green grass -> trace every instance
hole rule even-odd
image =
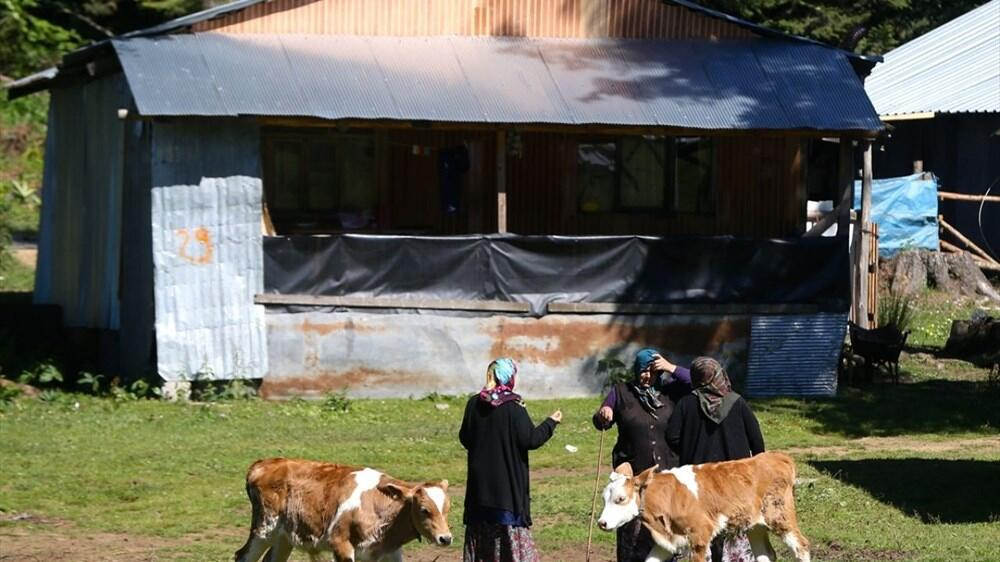
[[[449,478],[456,493],[451,523],[460,536],[461,494],[465,479],[464,453],[456,438],[463,402],[456,398],[439,399],[451,407],[442,411],[428,400],[354,401],[348,414],[331,412],[321,403],[236,402],[205,404],[178,404],[150,401],[122,402],[65,394],[52,403],[22,399],[1,412],[0,509],[9,513],[25,512],[69,522],[78,532],[101,531],[164,539],[160,555],[200,560],[223,560],[238,547],[250,514],[242,486],[246,467],[257,458],[281,455],[374,466],[406,479]],[[913,385],[897,397],[893,389],[850,393],[838,401],[765,400],[753,402],[770,448],[813,447],[799,455],[801,477],[813,480],[798,492],[804,530],[827,560],[855,560],[898,551],[915,560],[986,560],[1000,548],[1000,485],[1000,450],[983,449],[934,455],[902,450],[824,455],[821,448],[849,445],[849,438],[864,434],[902,435],[929,440],[996,435],[996,409],[973,389]],[[528,409],[537,420],[558,406],[567,417],[550,443],[532,455],[534,531],[542,549],[562,551],[585,542],[598,437],[587,421],[598,399],[531,402]],[[612,535],[599,532],[595,540],[610,549]],[[574,455],[565,450],[568,443],[580,448]],[[614,435],[606,441],[606,457]]]
[[[34,284],[35,270],[12,257],[0,260],[3,265],[0,268],[0,292],[23,292],[32,290]]]
[[[43,400],[23,398],[0,406],[0,543],[11,541],[16,534],[89,538],[105,532],[119,542],[124,535],[137,550],[100,559],[135,560],[141,551],[144,559],[227,560],[244,539],[250,513],[242,483],[247,466],[258,458],[283,455],[373,466],[405,479],[449,478],[453,486],[452,530],[460,537],[466,461],[457,437],[464,399],[437,396],[434,400],[354,400],[347,412],[336,411],[343,401],[175,403],[130,401],[55,393]],[[814,400],[780,399],[752,400],[769,448],[792,451],[804,483],[796,492],[803,532],[814,542],[816,560],[848,562],[857,560],[992,561],[1000,550],[1000,465],[998,394],[985,384],[986,370],[961,360],[939,358],[934,353],[946,339],[933,331],[956,318],[967,317],[975,305],[930,294],[919,300],[913,333],[921,333],[923,351],[902,356],[907,383],[842,389],[837,399]],[[583,560],[598,439],[588,420],[599,399],[530,401],[529,412],[537,419],[560,407],[566,416],[551,442],[531,455],[534,534],[548,560]],[[613,553],[613,535],[594,531],[599,553]],[[426,561],[443,552],[424,544],[407,548]],[[443,554],[441,562],[461,559],[457,546]],[[614,438],[613,433],[606,435],[605,464]],[[11,514],[31,513],[32,519],[11,521]],[[774,540],[780,556],[787,560],[790,554]],[[580,448],[576,454],[566,451],[567,443]]]

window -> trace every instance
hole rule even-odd
[[[370,134],[342,133],[323,130],[314,132],[280,131],[265,132],[263,145],[264,183],[266,202],[271,219],[279,233],[361,229],[373,226],[377,201],[375,174],[374,142]]]
[[[577,158],[579,197],[579,210],[588,213],[604,212],[669,210],[680,213],[709,214],[714,210],[713,180],[714,152],[711,140],[698,137],[677,137],[641,136],[613,140],[581,142],[577,144]]]

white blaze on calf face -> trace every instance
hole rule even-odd
[[[370,468],[364,468],[363,470],[352,473],[355,479],[355,485],[354,489],[350,495],[344,502],[340,504],[330,526],[332,528],[342,516],[345,513],[354,509],[358,509],[361,505],[361,497],[364,493],[373,489],[378,485],[382,475],[383,474]]]
[[[426,487],[425,491],[434,503],[440,513],[444,514],[444,508],[446,496],[444,491],[439,487],[434,486],[430,487]]]
[[[614,471],[610,477],[610,481],[603,493],[604,507],[600,516],[599,523],[600,528],[610,531],[623,525],[638,516],[639,511],[637,499],[633,492],[634,488],[629,484],[632,479]]]

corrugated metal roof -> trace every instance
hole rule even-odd
[[[885,54],[885,62],[874,69],[866,83],[866,89],[880,115],[932,112],[1000,112],[1000,0],[992,1]]]
[[[149,116],[184,115],[285,115],[339,119],[393,119],[455,122],[652,125],[708,129],[783,129],[876,130],[882,127],[857,77],[842,51],[821,46],[766,39],[735,41],[681,41],[475,37],[385,37],[274,35],[204,33],[113,41],[140,113]]]
[[[790,315],[756,316],[751,319],[751,336],[746,385],[746,392],[751,396],[832,396],[836,394],[837,384],[837,365],[844,340],[847,321],[847,314]]]

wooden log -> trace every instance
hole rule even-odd
[[[507,137],[505,131],[499,130],[496,134],[496,182],[497,204],[497,233],[507,233],[507,201],[506,176],[507,148],[506,144]]]
[[[858,238],[858,252],[855,265],[858,282],[857,291],[855,295],[855,315],[856,321],[862,328],[867,329],[871,326],[869,314],[869,275],[868,271],[870,255],[872,188],[873,177],[872,162],[872,141],[862,141],[863,153],[862,178],[862,192],[860,209]]]
[[[970,201],[977,202],[985,202],[1000,203],[1000,196],[977,195],[956,193],[952,192],[939,191],[938,194],[939,199],[944,200]]]
[[[486,300],[446,299],[422,299],[383,297],[365,297],[295,294],[256,294],[254,300],[255,304],[272,305],[319,306],[335,306],[355,308],[385,308],[443,310],[456,310],[498,312],[525,313],[530,312],[530,303]]]
[[[973,255],[977,255],[986,262],[1000,265],[996,260],[995,260],[986,252],[966,237],[946,221],[943,217],[939,215],[939,222],[944,229],[957,238],[973,251]]]
[[[685,303],[669,304],[624,303],[599,302],[591,303],[566,302],[552,302],[547,305],[547,312],[555,314],[603,314],[626,315],[754,315],[777,314],[813,314],[819,312],[819,306],[810,304],[737,304]]]
[[[982,260],[969,252],[959,247],[944,240],[940,240],[940,244],[943,251],[950,253],[969,253],[976,264],[981,269],[993,271],[1000,271],[1000,265]]]

